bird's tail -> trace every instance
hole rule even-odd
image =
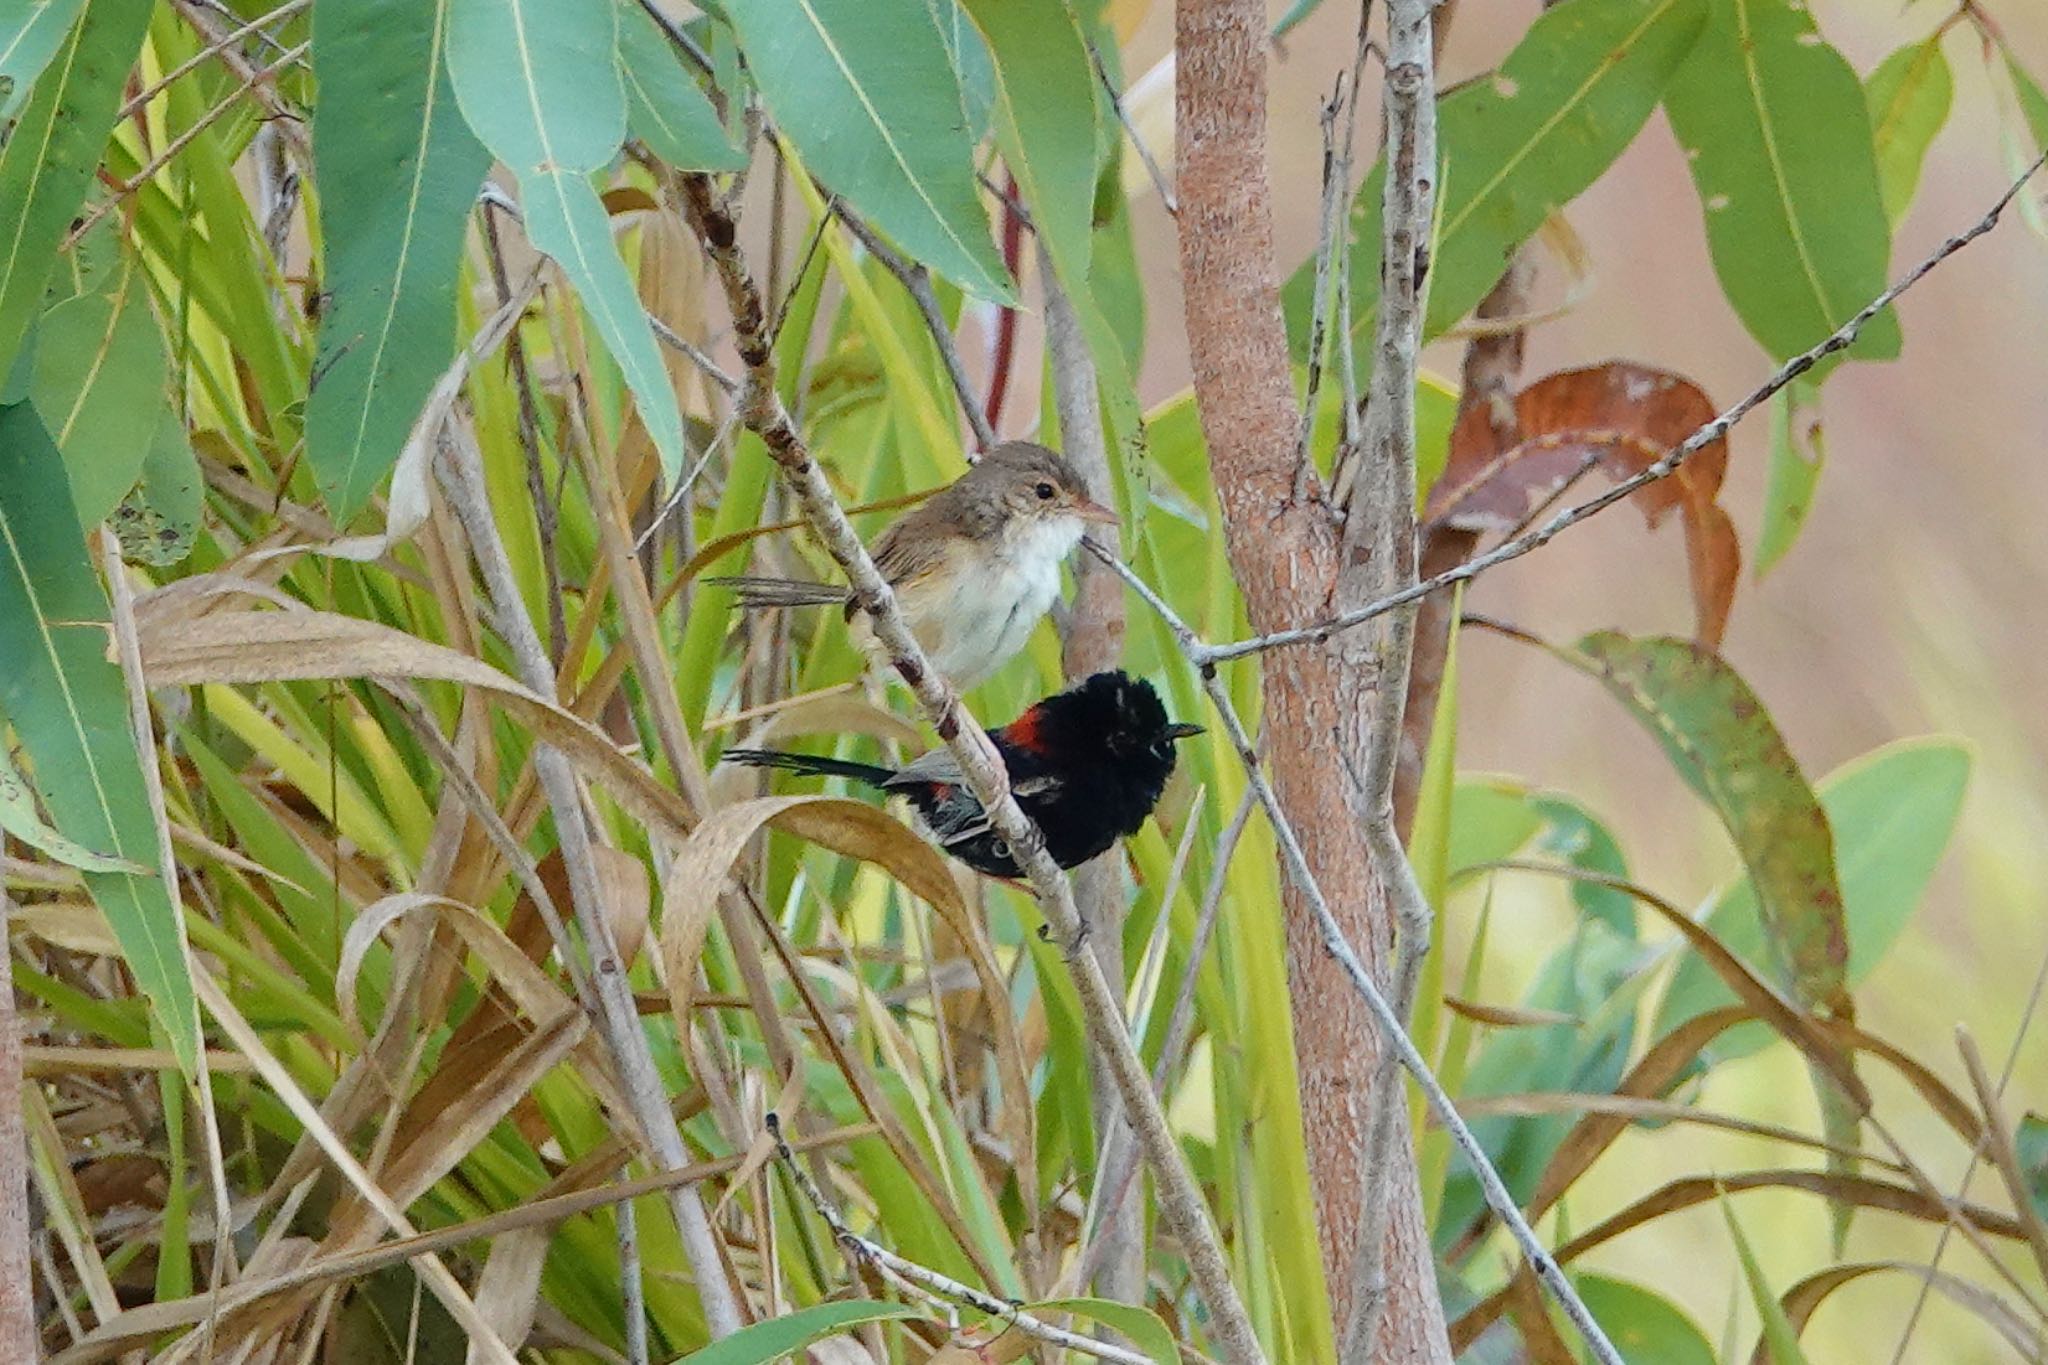
[[[763,576],[724,576],[703,579],[704,584],[726,587],[735,590],[741,609],[755,610],[844,603],[849,595],[846,588],[836,585]]]
[[[845,777],[877,787],[883,786],[895,775],[892,769],[837,758],[807,755],[781,751],[756,749],[727,749],[722,756],[723,761],[749,766],[774,768],[807,775]]]

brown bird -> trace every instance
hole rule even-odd
[[[1088,521],[1116,524],[1116,513],[1088,497],[1083,479],[1063,457],[1042,445],[1015,440],[991,448],[963,476],[887,527],[871,547],[876,566],[894,590],[908,626],[934,665],[960,688],[975,686],[1019,651],[1059,590],[1061,564],[1080,541]],[[845,586],[745,575],[706,581],[736,588],[741,607],[760,610],[841,602],[855,642],[879,664],[883,658],[866,613],[858,613]]]

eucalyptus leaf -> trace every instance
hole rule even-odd
[[[1759,580],[1788,552],[1808,517],[1826,458],[1819,407],[1819,386],[1803,376],[1774,394],[1770,402],[1770,457],[1766,482],[1763,523],[1759,537],[1754,572]]]
[[[693,76],[684,69],[667,38],[634,0],[622,0],[617,57],[628,102],[628,126],[634,135],[671,166],[680,170],[731,171],[745,166],[745,157],[733,144],[711,102]]]
[[[918,1310],[907,1305],[875,1301],[845,1300],[823,1303],[753,1325],[681,1358],[676,1365],[769,1365],[821,1339],[865,1323],[923,1317]]]
[[[531,170],[593,172],[608,162],[620,146],[626,129],[627,103],[616,57],[618,12],[611,0],[450,0],[446,62],[460,110],[485,146],[523,177]]]
[[[107,655],[111,615],[87,554],[84,528],[75,513],[61,455],[30,404],[0,407],[0,659],[0,713],[13,724],[52,825],[76,843],[146,869],[160,865],[156,823],[147,800],[124,679]],[[188,1075],[196,1064],[200,1025],[177,906],[159,876],[121,872],[85,872],[86,885],[107,919],[126,961]]]
[[[792,142],[810,171],[898,242],[905,252],[979,297],[1013,304],[1015,291],[991,241],[975,178],[974,139],[965,125],[958,80],[936,19],[924,0],[809,0],[798,6],[778,0],[732,0],[726,7],[757,85],[780,133]]]
[[[1665,106],[1687,158],[1703,211],[1713,263],[1725,294],[1752,336],[1776,359],[1784,360],[1818,343],[1886,288],[1890,240],[1864,89],[1846,60],[1822,39],[1806,6],[1792,0],[1714,0],[1711,22],[1665,94]],[[1896,315],[1888,310],[1872,320],[1848,355],[1866,359],[1893,359],[1902,345]]]
[[[1514,249],[1535,234],[1549,216],[1594,183],[1635,138],[1703,28],[1708,0],[1571,0],[1545,9],[1496,71],[1445,93],[1439,104],[1440,191],[1437,236],[1430,265],[1426,336],[1439,336],[1473,309],[1493,287]],[[1355,332],[1370,336],[1379,295],[1383,160],[1369,174],[1350,211],[1352,324]],[[1291,280],[1286,294],[1290,324],[1303,345],[1315,264],[1311,259]]]
[[[161,414],[142,466],[141,478],[111,515],[110,525],[119,540],[125,560],[161,568],[177,564],[189,554],[197,538],[204,506],[204,478],[178,415],[167,407]]]
[[[1837,865],[1850,940],[1845,983],[1852,988],[1867,979],[1899,938],[1926,893],[1960,815],[1971,766],[1970,752],[1956,740],[1928,738],[1903,741],[1882,747],[1839,768],[1819,784],[1818,795],[1835,837]],[[1753,888],[1746,877],[1732,883],[1711,899],[1702,921],[1732,952],[1754,963],[1766,960],[1767,948]],[[1704,962],[1689,954],[1680,960],[1651,1032],[1660,1038],[1687,1020],[1735,999]],[[1773,1037],[1761,1026],[1742,1026],[1723,1035],[1704,1054],[1709,1064],[1752,1054]]]
[[[24,337],[39,311],[60,244],[87,192],[153,9],[152,0],[87,0],[85,11],[38,78],[16,124],[0,149],[0,375],[10,374]]]
[[[562,267],[637,399],[639,415],[661,455],[664,479],[671,483],[680,477],[683,446],[680,410],[637,292],[618,252],[602,202],[581,173],[537,171],[522,176],[522,195],[529,240]]]
[[[149,875],[149,869],[139,864],[90,849],[67,837],[43,819],[27,780],[14,765],[4,733],[0,733],[0,829],[58,862],[81,870]]]
[[[33,84],[65,40],[82,9],[84,0],[20,0],[0,12],[0,124],[13,117]]]
[[[103,521],[137,482],[164,411],[167,358],[161,334],[146,300],[146,288],[138,276],[128,271],[114,294],[89,293],[67,300],[46,314],[40,325],[30,395],[43,424],[62,452],[79,518],[88,527]]]
[[[312,127],[327,292],[306,412],[306,453],[338,522],[348,522],[392,467],[435,383],[455,352],[457,292],[467,221],[490,157],[458,112],[446,69],[451,0],[392,6],[380,0],[323,0],[313,11],[313,60],[320,91]]]
[[[1930,144],[1949,118],[1953,95],[1953,76],[1938,33],[1902,48],[1887,57],[1864,84],[1883,202],[1889,223],[1896,228],[1910,206]]]

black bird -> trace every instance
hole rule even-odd
[[[990,736],[1004,761],[1018,805],[1042,830],[1048,851],[1061,868],[1075,868],[1138,830],[1155,807],[1176,765],[1176,741],[1203,732],[1199,725],[1171,722],[1152,684],[1119,671],[1105,671],[1038,702]],[[726,750],[725,761],[815,775],[844,777],[908,798],[936,842],[948,853],[985,875],[1007,879],[1021,876],[1019,864],[968,788],[951,751],[938,747],[899,768],[771,750]]]

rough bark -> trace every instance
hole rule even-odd
[[[1195,391],[1225,522],[1227,549],[1254,628],[1264,633],[1340,611],[1341,528],[1316,479],[1298,476],[1293,455],[1297,415],[1275,275],[1269,181],[1265,162],[1266,14],[1257,0],[1182,0],[1177,14],[1179,231],[1186,321]],[[1317,881],[1341,897],[1333,906],[1344,931],[1374,972],[1383,972],[1392,931],[1377,885],[1343,757],[1363,758],[1376,684],[1363,631],[1318,644],[1270,652],[1263,658],[1264,727],[1277,794],[1304,842]],[[1299,890],[1287,886],[1290,998],[1323,1264],[1334,1301],[1345,1299],[1360,1215],[1368,1096],[1381,1045],[1363,1001],[1324,950]],[[1396,1201],[1389,1231],[1390,1300],[1378,1358],[1385,1361],[1441,1360],[1444,1328],[1408,1145],[1399,1142]],[[1349,1304],[1339,1301],[1335,1320],[1345,1322]]]

